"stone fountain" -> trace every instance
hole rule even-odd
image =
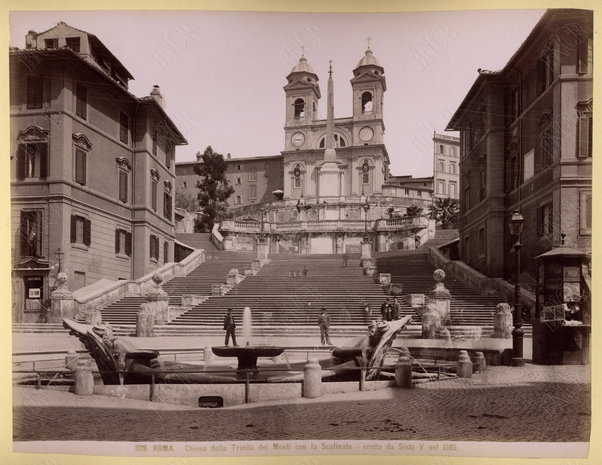
[[[232,347],[222,346],[211,347],[212,352],[216,355],[222,357],[236,357],[238,360],[237,370],[251,370],[252,376],[256,377],[258,373],[257,360],[260,357],[275,357],[280,355],[284,352],[284,347],[252,344],[252,316],[250,307],[245,307],[243,311],[243,319],[242,334],[245,344],[241,346],[236,346]],[[239,377],[244,378],[246,373],[238,373]]]
[[[181,363],[160,359],[160,354],[157,350],[140,349],[128,340],[116,337],[109,325],[92,325],[79,323],[69,319],[63,319],[63,326],[80,340],[95,360],[105,385],[134,384],[148,384],[152,380],[157,384],[181,384],[234,383],[239,379],[235,373],[223,373],[230,368],[226,365]],[[334,349],[331,356],[318,361],[323,370],[322,378],[326,380],[358,379],[360,375],[358,370],[349,371],[345,368],[363,366],[368,367],[366,379],[376,379],[380,367],[388,350],[401,330],[411,322],[411,317],[407,316],[399,320],[370,324],[368,334],[360,338],[351,346]],[[221,347],[211,348],[219,356],[222,349],[229,349],[225,356],[239,358],[239,369],[250,369],[255,372],[254,381],[275,382],[283,381],[287,382],[300,380],[305,362],[293,364],[275,364],[260,372],[257,377],[257,357],[271,357],[283,353],[284,347],[250,346],[229,348]]]

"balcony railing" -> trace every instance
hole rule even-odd
[[[363,232],[365,228],[371,231],[384,231],[405,230],[415,228],[423,228],[428,227],[428,220],[424,217],[419,216],[405,218],[370,220],[366,222],[363,220],[318,220],[298,221],[283,223],[273,223],[267,222],[261,223],[252,221],[224,220],[221,222],[220,229],[223,232],[237,232],[258,234],[263,233],[323,232],[338,231]]]

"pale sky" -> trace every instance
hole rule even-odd
[[[352,71],[364,54],[369,36],[373,52],[384,68],[387,84],[384,100],[385,142],[391,161],[392,175],[432,176],[433,131],[442,132],[476,78],[478,68],[500,70],[525,39],[545,11],[541,10],[499,10],[414,13],[263,13],[184,11],[59,11],[12,12],[10,18],[10,45],[24,49],[27,30],[41,32],[61,21],[96,35],[126,67],[135,78],[130,84],[130,91],[139,97],[148,95],[154,84],[160,85],[166,104],[166,110],[190,143],[176,149],[177,162],[195,160],[195,154],[210,144],[215,151],[237,157],[277,155],[284,147],[285,94],[282,88],[304,45],[306,58],[318,76],[321,90],[320,118],[325,118],[328,60],[333,59],[335,103],[335,118],[351,116],[351,85]]]

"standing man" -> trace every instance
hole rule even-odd
[[[347,252],[345,251],[343,255],[343,267],[347,267],[348,265],[348,257],[349,259]]]
[[[398,320],[400,315],[400,310],[401,310],[399,301],[397,296],[394,296],[394,298],[392,308],[392,312],[391,314],[392,320]]]
[[[382,321],[391,321],[392,307],[388,296],[386,298],[382,305],[381,306],[381,311]]]
[[[230,336],[232,337],[232,341],[234,346],[239,346],[236,342],[236,336],[235,332],[236,324],[234,317],[232,314],[232,309],[228,307],[227,313],[224,317],[224,325],[223,329],[226,330],[225,342],[225,346],[229,345]]]
[[[325,307],[321,307],[321,314],[318,319],[318,324],[320,329],[321,339],[321,344],[331,345],[329,337],[330,318],[326,311]]]

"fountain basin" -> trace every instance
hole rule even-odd
[[[237,346],[231,347],[223,346],[211,347],[212,352],[216,355],[222,357],[236,357],[238,360],[238,370],[257,370],[257,361],[258,357],[274,357],[283,353],[284,349],[283,347],[273,346]]]

